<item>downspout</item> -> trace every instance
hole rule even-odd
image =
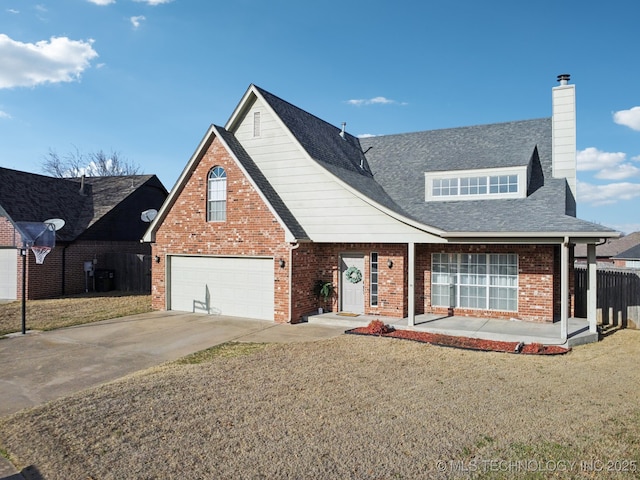
[[[290,248],[288,264],[289,293],[288,298],[288,307],[289,311],[288,315],[289,319],[289,323],[294,323],[292,317],[293,287],[293,283],[292,274],[293,270],[292,265],[293,251],[300,247],[300,243],[297,243]]]
[[[415,242],[408,242],[408,271],[407,275],[408,289],[408,311],[407,326],[415,326]]]
[[[563,344],[567,342],[568,334],[568,312],[569,306],[568,302],[569,288],[569,267],[568,263],[569,259],[569,238],[565,236],[561,248],[561,296],[561,315],[560,319],[561,323],[561,337],[560,339]]]

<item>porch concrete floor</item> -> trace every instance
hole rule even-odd
[[[514,320],[494,319],[428,314],[416,315],[415,326],[408,326],[407,318],[402,319],[370,315],[359,315],[354,317],[340,315],[337,311],[309,316],[307,322],[317,324],[343,326],[347,329],[365,326],[371,321],[377,319],[400,330],[410,330],[464,337],[513,342],[536,343],[547,345],[561,345],[569,347],[598,341],[599,337],[597,333],[590,333],[587,320],[579,318],[570,318],[568,325],[568,339],[565,343],[561,343],[561,327],[560,322],[548,323],[539,323]]]

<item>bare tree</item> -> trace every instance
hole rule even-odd
[[[76,178],[83,175],[90,176],[116,176],[135,175],[141,172],[139,165],[134,164],[125,158],[119,152],[111,150],[108,154],[101,150],[87,154],[83,154],[78,148],[74,146],[75,151],[70,152],[61,157],[58,153],[51,149],[44,158],[42,165],[43,172],[58,178]]]

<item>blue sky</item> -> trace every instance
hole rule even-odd
[[[640,3],[635,0],[588,2],[580,0],[521,2],[510,0],[385,1],[367,0],[322,1],[258,0],[211,1],[201,0],[2,0],[0,14],[0,166],[42,174],[42,161],[50,150],[62,155],[72,152],[116,151],[147,173],[155,173],[170,190],[210,124],[224,125],[251,82],[339,127],[343,120],[353,135],[378,135],[538,118],[551,116],[551,90],[559,73],[569,73],[576,87],[578,124],[578,217],[629,233],[640,229],[640,68],[637,31]]]

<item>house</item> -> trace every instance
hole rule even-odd
[[[620,267],[631,268],[636,269],[640,269],[640,242],[634,246],[618,254],[613,257],[614,265]]]
[[[635,260],[640,260],[640,257],[629,256],[640,247],[640,232],[634,232],[617,238],[609,238],[599,244],[596,245],[596,258],[598,262],[605,266],[619,266],[623,267],[628,266],[630,267],[634,264],[627,265],[627,261],[632,262]],[[577,263],[585,263],[587,255],[586,246],[582,245],[578,245],[575,249],[575,259]],[[640,263],[637,263],[635,268],[639,267]]]
[[[23,245],[19,225],[23,222],[38,222],[58,218],[65,221],[64,227],[56,232],[56,247],[46,256],[43,264],[36,265],[34,255],[28,254],[26,258],[26,299],[39,299],[94,290],[94,273],[85,270],[107,268],[106,259],[107,255],[150,254],[150,246],[139,241],[149,225],[141,220],[141,212],[147,209],[159,209],[168,193],[156,175],[143,175],[104,177],[84,177],[80,179],[55,178],[0,167],[0,284],[0,299],[14,299],[22,297],[22,262],[20,252]],[[114,281],[116,286],[126,272],[116,272]]]
[[[307,112],[254,85],[250,85],[224,127],[211,125],[143,239],[151,244],[156,261],[152,273],[153,308],[213,313],[296,323],[320,305],[311,291],[316,280],[334,283],[336,294],[329,308],[350,313],[406,318],[411,326],[420,313],[437,313],[546,322],[560,320],[565,338],[568,318],[572,313],[572,249],[575,244],[587,244],[592,257],[596,242],[619,235],[611,229],[576,219],[576,164],[575,87],[564,74],[552,91],[553,117],[547,118],[359,139]],[[595,332],[595,281],[590,291],[590,330]],[[595,260],[589,263],[595,275]]]

